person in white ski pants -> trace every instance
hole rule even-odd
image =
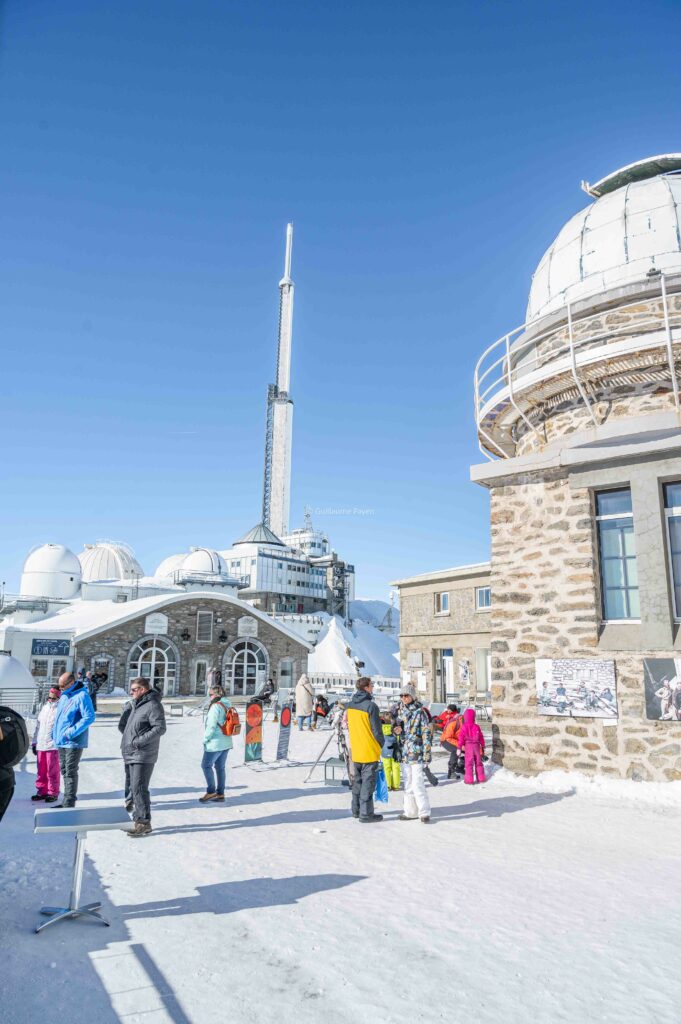
[[[426,788],[426,781],[423,763],[403,763],[401,767],[404,784],[404,815],[408,818],[422,818],[430,815],[431,810]]]

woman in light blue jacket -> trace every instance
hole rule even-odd
[[[227,709],[231,708],[231,703],[224,695],[221,685],[212,685],[209,692],[211,701],[206,719],[203,744],[204,752],[201,765],[206,781],[207,791],[199,800],[203,802],[224,801],[227,755],[233,744],[232,738],[224,734],[221,727],[226,721]]]

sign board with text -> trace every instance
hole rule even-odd
[[[145,633],[149,634],[164,635],[168,633],[168,617],[162,613],[152,613],[145,618]]]

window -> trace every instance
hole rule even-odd
[[[435,613],[436,615],[449,613],[449,592],[441,592],[434,595],[435,601]]]
[[[634,536],[633,513],[629,488],[596,493],[596,514],[600,559],[600,572],[603,618],[607,621],[640,619],[639,594]]]
[[[153,687],[165,695],[174,695],[177,673],[177,654],[171,642],[160,636],[148,636],[139,640],[132,648],[128,657],[128,666],[127,670],[128,682],[133,678],[140,676],[150,680]]]
[[[208,643],[212,642],[213,620],[213,612],[205,611],[199,611],[197,614],[197,627],[196,638],[197,642]]]
[[[673,590],[674,606],[674,615],[676,620],[681,619],[681,482],[666,484],[664,490],[664,497],[668,550]]]
[[[488,586],[484,587],[477,587],[475,591],[476,605],[476,610],[485,610],[491,608],[491,587]]]

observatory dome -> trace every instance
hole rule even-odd
[[[78,556],[82,569],[82,577],[84,582],[92,582],[104,580],[118,580],[139,578],[144,574],[132,551],[124,545],[111,542],[99,542],[93,545],[86,545],[85,550]]]
[[[34,689],[36,684],[35,680],[27,668],[15,657],[5,654],[0,654],[0,690],[24,688],[29,689]]]
[[[20,586],[21,597],[49,598],[67,600],[77,596],[80,589],[82,572],[81,565],[76,555],[63,545],[47,543],[37,548],[30,553],[24,564]]]
[[[649,158],[614,173],[595,186],[586,186],[586,190],[599,197],[567,222],[543,256],[533,276],[526,317],[529,322],[575,301],[645,278],[648,271],[681,272],[681,228],[679,220],[679,206],[681,202],[681,177],[673,173],[659,173],[659,168],[674,169],[681,167],[681,155],[673,154],[666,157]]]
[[[183,572],[189,573],[194,572],[217,575],[222,574],[227,575],[227,570],[224,562],[220,555],[215,550],[199,547],[191,550],[189,554],[185,557],[181,567]]]
[[[154,574],[155,580],[168,580],[172,581],[173,574],[182,567],[182,563],[186,557],[185,553],[167,556],[158,566]]]

